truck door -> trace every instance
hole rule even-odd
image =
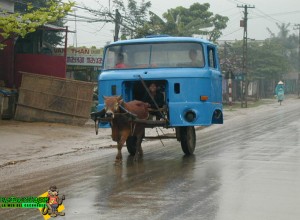
[[[216,48],[213,46],[209,46],[207,47],[208,65],[209,69],[211,72],[211,88],[212,102],[215,102],[222,103],[222,77],[219,66]]]

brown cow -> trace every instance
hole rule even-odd
[[[147,119],[149,115],[148,108],[150,104],[135,100],[125,103],[121,96],[115,96],[107,97],[103,96],[105,105],[105,113],[107,118],[112,118],[111,122],[112,134],[112,140],[118,142],[118,152],[116,156],[116,162],[122,161],[122,155],[121,151],[124,144],[129,136],[136,136],[137,140],[136,141],[136,150],[134,160],[138,160],[138,155],[142,155],[143,153],[141,146],[143,135],[144,137],[144,131],[145,127],[140,123],[136,123],[130,119],[131,116],[135,117],[139,119]],[[128,113],[126,114],[115,114],[117,113]]]

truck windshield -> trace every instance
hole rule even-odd
[[[204,65],[203,49],[201,44],[197,43],[183,43],[181,42],[175,43],[171,43],[135,44],[121,45],[117,45],[109,46],[105,52],[104,69],[114,69],[125,68],[129,69],[134,68],[142,68],[183,67],[203,67]]]

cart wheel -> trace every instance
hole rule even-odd
[[[196,142],[196,135],[195,130],[193,126],[189,126],[187,127],[180,127],[180,128],[181,146],[183,151],[186,155],[190,155],[194,153]]]
[[[130,155],[135,155],[136,151],[136,145],[137,137],[135,136],[129,136],[126,141],[127,149]]]

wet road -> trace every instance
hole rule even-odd
[[[54,163],[58,164],[50,170],[46,167],[52,161],[45,158],[37,163],[44,168],[22,176],[18,175],[0,181],[1,187],[0,191],[1,195],[38,195],[46,191],[53,181],[58,187],[61,193],[66,195],[65,206],[66,216],[57,219],[185,219],[224,220],[298,220],[300,216],[300,100],[296,99],[281,106],[275,104],[246,111],[226,121],[224,125],[218,125],[197,131],[197,145],[194,156],[184,157],[179,144],[176,140],[163,140],[164,146],[158,141],[146,142],[144,149],[144,157],[139,162],[135,163],[123,148],[123,166],[115,166],[113,162],[117,149],[103,149],[89,151],[83,156],[79,153],[64,155]],[[3,219],[43,219],[37,210],[0,210]]]

